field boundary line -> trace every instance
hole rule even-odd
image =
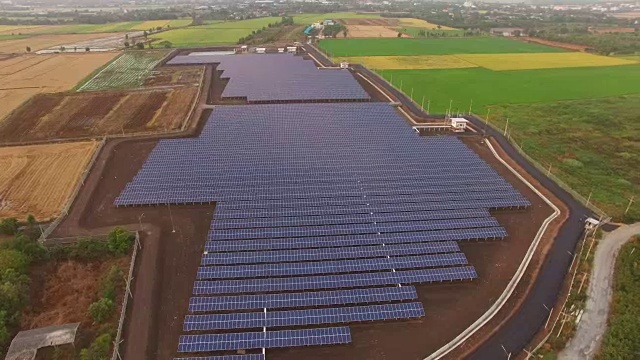
[[[115,360],[121,358],[119,351],[120,345],[123,342],[122,337],[124,323],[126,316],[129,297],[133,297],[131,290],[131,283],[133,279],[133,274],[137,257],[138,250],[143,248],[140,239],[139,231],[136,231],[134,247],[132,252],[128,275],[126,281],[126,286],[121,309],[120,317],[119,319],[116,337],[113,342],[113,352],[110,360]]]
[[[58,217],[43,231],[38,241],[41,243],[45,243],[47,238],[57,227],[68,214],[71,207],[85,182],[87,178],[106,142],[106,136],[98,144],[91,158],[85,167],[81,177],[77,182],[75,187],[72,193],[69,197],[64,207],[59,213]]]
[[[193,114],[199,102],[202,91],[204,87],[204,80],[206,72],[206,66],[202,66],[202,73],[200,79],[200,85],[198,86],[198,90],[196,96],[195,96],[188,114],[183,122],[181,127],[180,132],[184,132],[188,124],[190,124],[192,119]]]
[[[498,154],[489,140],[487,139],[486,144],[496,158],[525,184],[550,206],[554,211],[543,223],[536,235],[516,273],[498,299],[482,316],[450,342],[429,356],[424,360],[432,360],[441,358],[459,346],[465,341],[479,330],[497,314],[507,302],[526,271],[543,235],[544,235],[550,223],[561,214],[560,209],[503,159]]]

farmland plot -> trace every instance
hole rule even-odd
[[[134,88],[142,86],[154,67],[168,54],[168,51],[156,50],[157,51],[137,52],[128,52],[123,54],[78,88],[78,91],[87,91]]]
[[[0,166],[3,170],[0,174],[0,218],[9,217],[14,217],[24,220],[28,214],[33,214],[38,220],[46,220],[57,216],[72,193],[83,172],[97,147],[97,142],[71,143],[0,148]]]

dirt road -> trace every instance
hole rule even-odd
[[[593,272],[588,291],[588,297],[585,311],[579,324],[576,333],[567,346],[559,355],[558,360],[589,360],[594,358],[600,345],[607,323],[610,302],[612,297],[613,274],[615,265],[615,260],[620,249],[633,235],[640,233],[640,222],[632,225],[621,227],[608,234],[600,242],[595,252]]]

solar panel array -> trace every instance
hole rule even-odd
[[[531,206],[528,200],[455,136],[419,137],[387,103],[334,103],[312,104],[217,106],[198,138],[160,140],[143,167],[115,201],[120,206],[205,203],[217,202],[184,324],[184,330],[211,333],[181,336],[179,350],[186,353],[343,343],[351,341],[348,327],[277,331],[284,328],[342,324],[364,321],[419,319],[425,311],[417,299],[415,284],[475,279],[478,275],[458,246],[459,240],[502,239],[508,235],[488,210]]]
[[[321,70],[316,67],[313,61],[304,59],[303,57],[290,54],[265,54],[259,55],[243,54],[241,55],[192,55],[176,56],[166,64],[171,65],[198,64],[219,64],[216,69],[224,71],[221,76],[230,79],[222,93],[222,98],[246,98],[250,102],[289,101],[300,100],[370,100],[369,96],[357,82],[348,70]]]

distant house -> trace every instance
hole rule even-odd
[[[492,34],[501,36],[510,37],[518,37],[524,35],[524,29],[522,28],[517,28],[513,27],[515,28],[492,28],[491,31]]]

